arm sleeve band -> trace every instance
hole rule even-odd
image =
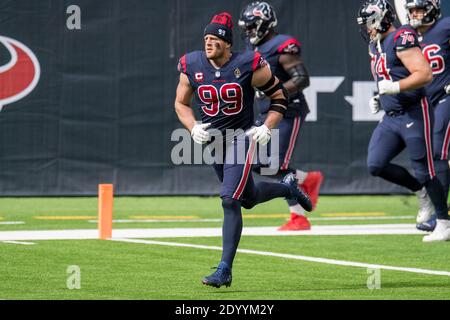
[[[280,90],[284,90],[284,88],[282,84],[280,83],[282,82],[278,82],[278,84],[274,86],[270,89],[263,91],[264,92],[266,96],[270,97],[272,95],[277,91]]]
[[[273,74],[271,78],[265,85],[264,85],[260,87],[257,87],[258,90],[263,92],[270,88],[271,87],[272,87],[275,82],[275,78]]]
[[[288,107],[288,104],[286,99],[273,99],[272,101],[271,99],[271,104],[269,108],[269,111],[275,111],[285,115],[286,112]]]
[[[289,69],[287,71],[298,90],[301,91],[306,88],[310,85],[310,82],[309,75],[303,63],[300,63]]]

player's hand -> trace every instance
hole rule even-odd
[[[383,80],[379,82],[378,83],[378,91],[380,95],[392,95],[400,93],[400,86],[399,82],[394,82],[390,80]]]
[[[199,144],[204,144],[211,139],[210,134],[210,133],[205,130],[206,129],[212,124],[209,123],[205,123],[207,124],[195,124],[191,131],[191,136],[194,141],[195,142]]]
[[[446,93],[446,94],[450,94],[450,84],[449,84],[445,86],[444,89]]]
[[[255,127],[249,130],[246,134],[248,136],[252,137],[253,140],[264,146],[265,145],[270,141],[271,135],[271,130],[264,124],[258,127]]]
[[[378,113],[380,110],[379,95],[374,95],[369,101],[369,105],[371,113],[374,114]]]

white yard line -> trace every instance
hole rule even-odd
[[[332,259],[311,257],[305,256],[261,251],[242,249],[238,249],[237,252],[241,253],[265,256],[277,257],[281,258],[298,260],[310,262],[352,267],[368,268],[415,273],[433,275],[445,276],[450,277],[450,272],[416,268],[400,267],[383,265],[362,263],[349,261],[345,261]],[[122,239],[116,238],[110,240],[114,241],[143,244],[176,247],[185,247],[199,249],[222,251],[222,247],[188,244],[183,243],[163,242],[146,240],[132,239]]]
[[[340,235],[344,236],[353,235],[424,235],[425,233],[416,229],[414,224],[374,224],[372,225],[347,225],[325,226],[313,226],[311,230],[307,231],[278,231],[276,227],[244,227],[243,232],[243,236],[307,236]],[[220,237],[222,234],[222,228],[149,228],[145,229],[113,229],[113,238],[174,238],[185,237],[189,238],[198,237]],[[87,239],[98,239],[98,230],[94,229],[83,229],[81,230],[49,230],[19,231],[0,231],[0,241],[11,240],[64,240]]]
[[[36,243],[31,242],[15,241],[0,241],[3,243],[15,244],[24,245],[35,245]]]
[[[14,225],[25,224],[25,222],[21,221],[2,221],[1,220],[0,225]]]

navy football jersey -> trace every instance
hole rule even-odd
[[[227,129],[240,129],[247,130],[253,125],[254,119],[253,107],[255,91],[251,84],[253,73],[267,64],[259,53],[248,51],[241,53],[233,53],[230,60],[220,68],[216,69],[208,60],[204,51],[195,51],[185,55],[180,59],[178,67],[179,71],[186,74],[195,93],[194,103],[195,107],[199,109],[203,123],[211,123],[211,127],[223,131]]]
[[[369,49],[371,57],[371,65],[373,75],[377,83],[383,80],[390,80],[395,82],[408,77],[410,73],[397,56],[397,52],[415,47],[420,47],[416,31],[409,26],[404,25],[394,32],[390,33],[386,38],[381,41],[381,52],[378,51],[376,44],[370,44]],[[421,99],[426,95],[424,88],[407,91],[394,95],[384,95],[380,96],[380,101],[382,108],[386,111],[401,111],[410,106],[419,104]]]
[[[433,72],[433,82],[426,87],[427,94],[434,105],[437,105],[439,101],[443,99],[446,95],[444,88],[447,84],[450,84],[450,16],[439,20],[426,32],[421,36],[419,38],[425,58],[429,61]]]
[[[279,59],[282,54],[292,54],[301,55],[301,43],[291,36],[282,34],[277,34],[276,36],[260,45],[252,48],[263,56],[269,64],[274,75],[283,83],[289,81],[291,78],[288,73],[284,70],[283,66],[279,63]],[[309,110],[303,94],[300,90],[297,94],[290,94],[289,97],[290,108],[294,108],[299,104],[309,112]],[[261,112],[263,113],[267,112],[270,106],[270,99],[266,99],[258,102],[258,106]],[[293,102],[296,103],[292,105]]]

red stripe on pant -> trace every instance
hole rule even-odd
[[[238,200],[239,200],[244,190],[248,180],[249,175],[251,171],[252,164],[255,152],[256,147],[256,143],[251,137],[250,140],[250,144],[246,157],[246,159],[242,176],[237,188],[233,195],[233,199]]]
[[[448,158],[448,151],[450,140],[450,122],[447,127],[445,136],[443,146],[441,152],[441,160],[447,160]]]
[[[300,116],[297,116],[294,121],[294,124],[290,139],[289,146],[286,153],[283,163],[281,167],[281,170],[287,170],[296,142],[296,141],[300,127]]]
[[[427,157],[428,169],[432,180],[435,176],[435,172],[433,159],[433,155],[431,141],[431,127],[429,115],[430,109],[429,111],[429,106],[428,102],[426,98],[422,98],[421,102],[424,120],[424,130],[426,146],[427,153]]]

